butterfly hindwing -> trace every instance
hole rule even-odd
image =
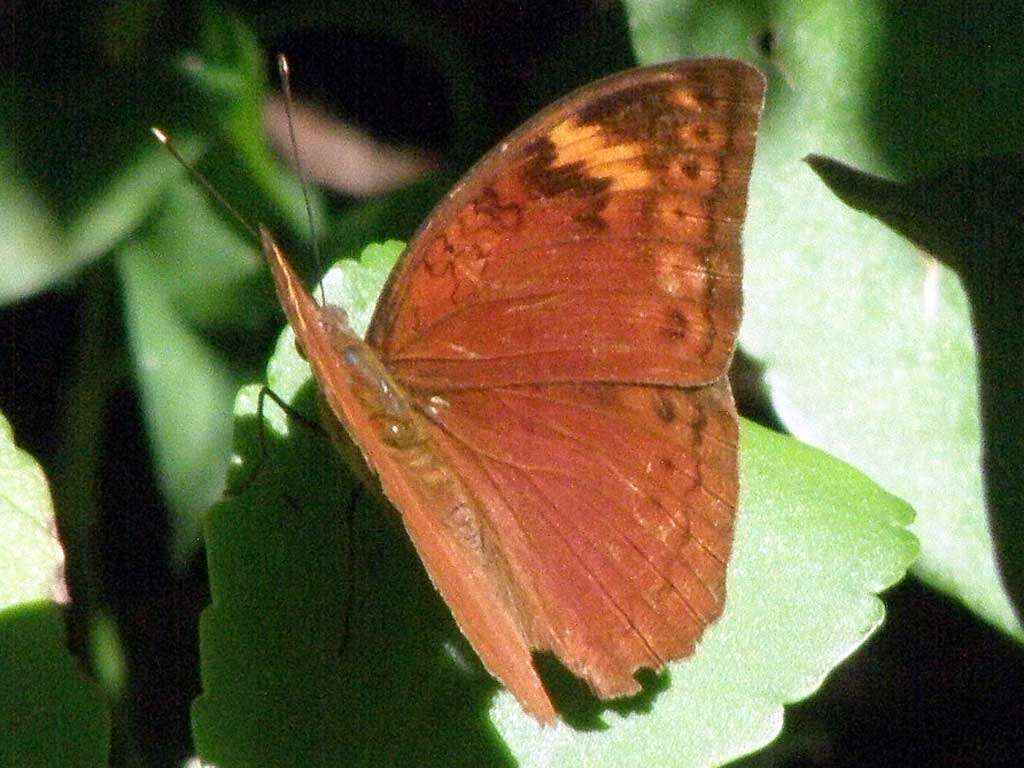
[[[523,604],[520,614],[535,617],[526,628],[534,648],[551,650],[602,697],[622,696],[640,690],[632,674],[640,667],[661,668],[666,661],[689,655],[705,627],[721,614],[737,493],[736,418],[726,379],[692,391],[674,388],[592,384],[518,387],[455,392],[435,409],[431,442],[459,476],[467,479],[489,529],[502,531],[495,543],[509,572],[517,575],[515,598]]]

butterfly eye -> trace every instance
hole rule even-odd
[[[381,440],[391,447],[402,450],[406,450],[421,444],[424,440],[410,420],[396,418],[386,415],[378,415],[373,419],[377,424]]]
[[[347,314],[341,307],[334,305],[326,304],[320,308],[319,318],[322,325],[327,333],[332,336],[344,337],[353,335],[349,322]]]

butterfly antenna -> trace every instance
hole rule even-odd
[[[240,213],[210,182],[196,167],[185,159],[166,132],[154,126],[150,129],[158,141],[166,148],[179,164],[185,168],[192,176],[206,191],[212,197],[258,241],[259,235],[255,227],[246,220]]]
[[[292,155],[298,172],[308,221],[312,240],[313,253],[318,269],[322,273],[323,265],[308,186],[307,178],[301,158],[295,131],[293,113],[293,101],[289,66],[285,54],[278,54],[277,59],[279,77],[282,88]],[[321,305],[326,303],[322,281],[320,285],[321,299]]]

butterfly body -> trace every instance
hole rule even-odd
[[[708,59],[625,72],[583,89],[541,113],[475,166],[421,228],[387,284],[364,343],[333,309],[319,307],[302,287],[277,244],[264,232],[264,246],[284,308],[313,369],[330,412],[353,439],[401,518],[431,578],[486,667],[543,723],[556,715],[532,662],[533,650],[550,650],[603,699],[637,693],[635,671],[689,655],[706,626],[721,614],[738,492],[736,415],[725,374],[734,346],[741,311],[739,237],[764,82],[759,72],[739,62]]]

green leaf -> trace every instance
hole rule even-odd
[[[323,292],[328,302],[345,308],[351,326],[357,334],[365,335],[379,296],[389,275],[405,248],[405,244],[399,241],[390,240],[383,243],[371,244],[362,250],[361,260],[347,259],[340,262],[328,273],[323,282]]]
[[[43,201],[31,180],[22,173],[0,140],[0,175],[5,181],[0,186],[0,209],[5,235],[0,244],[0,278],[0,305],[24,298],[69,278],[84,265],[112,249],[120,239],[137,226],[150,210],[168,181],[166,152],[157,146],[154,139],[152,146],[127,159],[124,168],[98,188],[64,228],[54,213]],[[184,141],[182,150],[191,154],[193,141]]]
[[[220,152],[211,159],[219,173],[205,168],[214,187],[229,201],[246,200],[238,184],[253,189],[270,204],[256,218],[276,230],[286,228],[293,232],[305,232],[308,226],[305,204],[299,179],[274,157],[264,137],[263,114],[269,87],[265,71],[265,57],[254,32],[236,16],[211,7],[205,15],[199,53],[183,61],[182,71],[192,79],[197,89],[209,104],[211,125],[227,144],[229,152]],[[309,196],[315,220],[323,220],[322,201],[316,190],[310,189]]]
[[[154,48],[152,38],[143,43],[149,50],[121,50],[118,62],[103,58],[98,50],[82,50],[70,43],[84,27],[96,35],[98,23],[119,23],[116,41],[130,48],[140,44],[125,25],[128,14],[111,4],[112,19],[92,18],[98,6],[71,18],[57,10],[42,9],[35,23],[58,39],[69,39],[68,48],[54,51],[51,57],[26,62],[17,77],[0,78],[0,215],[4,236],[0,252],[0,304],[18,300],[71,279],[90,262],[102,257],[144,220],[168,182],[168,158],[148,130],[152,119],[166,125],[182,114],[196,113],[196,105],[184,105],[181,85],[172,81],[165,65],[170,55]],[[196,142],[186,137],[179,142],[189,152]],[[116,71],[117,77],[101,76]]]
[[[175,551],[180,562],[193,550],[198,537],[198,516],[221,495],[230,451],[230,406],[239,378],[216,348],[187,322],[168,295],[175,283],[173,279],[166,280],[157,265],[160,252],[147,248],[144,238],[138,238],[120,248],[117,261],[125,305],[125,321],[135,374],[141,391],[143,409],[161,488],[173,513]]]
[[[1019,472],[1020,447],[1024,445],[1024,426],[1018,417],[1024,400],[1024,362],[1019,353],[1024,347],[1024,330],[1019,321],[1020,298],[1024,291],[1024,224],[1018,212],[1024,208],[1024,155],[972,159],[955,164],[939,173],[901,185],[861,172],[823,157],[807,158],[810,165],[839,197],[851,206],[870,214],[909,238],[958,274],[969,298],[979,361],[983,436],[982,453],[989,513],[1003,579],[1020,615],[1024,614],[1024,491]]]
[[[43,288],[68,269],[66,255],[60,250],[60,229],[53,224],[49,210],[28,178],[23,174],[4,137],[0,135],[0,176],[5,180],[0,186],[0,228],[5,234],[0,240],[0,304],[6,304],[28,296]]]
[[[673,57],[715,54],[752,58],[754,39],[770,40],[770,58],[758,60],[770,80],[751,188],[745,239],[745,314],[740,343],[760,361],[776,412],[791,433],[856,466],[914,506],[923,551],[914,573],[1004,631],[1024,640],[1024,633],[999,579],[987,516],[982,474],[978,371],[967,297],[958,277],[881,224],[844,207],[801,160],[811,151],[850,160],[870,172],[911,175],[955,158],[1017,145],[1024,118],[1024,81],[1007,74],[1024,66],[1024,32],[1015,3],[987,15],[951,15],[944,4],[926,4],[907,11],[888,3],[793,2],[709,4],[631,1],[635,45],[644,64]]]
[[[109,713],[98,689],[84,678],[65,646],[63,618],[56,600],[66,599],[62,573],[63,554],[56,537],[54,513],[43,471],[33,459],[15,446],[9,422],[0,413],[0,553],[0,692],[0,766],[106,766],[111,727]]]
[[[10,425],[4,416],[0,414],[0,536],[4,555],[0,560],[0,609],[32,600],[57,599],[65,592],[62,570],[64,559],[63,551],[57,539],[55,519],[46,479],[41,469],[30,456],[16,447]]]
[[[565,722],[543,730],[481,668],[422,569],[395,516],[385,504],[354,494],[355,483],[326,437],[268,402],[263,423],[257,419],[258,386],[242,389],[236,407],[236,459],[231,498],[212,510],[205,528],[213,599],[201,622],[202,695],[193,707],[194,732],[201,756],[222,766],[281,764],[552,765],[717,765],[768,743],[780,729],[783,704],[806,696],[883,621],[883,606],[875,594],[900,579],[917,552],[915,539],[903,528],[913,518],[909,508],[851,468],[817,450],[747,422],[742,428],[742,498],[725,615],[707,634],[692,659],[670,665],[668,674],[648,677],[646,692],[636,699],[603,708],[569,675],[545,661],[546,676]],[[307,418],[316,415],[315,386],[287,331],[268,369],[268,385]],[[398,248],[390,245],[389,253],[368,249],[361,265],[342,264],[329,274],[325,295],[343,306],[364,290],[356,280],[382,282]]]

